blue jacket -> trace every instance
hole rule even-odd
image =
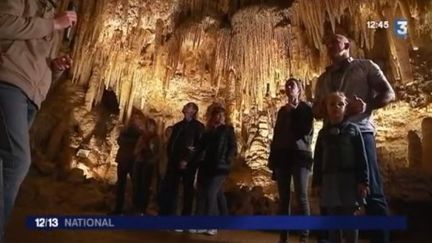
[[[357,193],[357,185],[361,183],[368,185],[369,183],[368,164],[362,135],[358,126],[351,122],[345,121],[340,124],[334,125],[329,124],[325,125],[319,133],[315,150],[313,177],[312,186],[321,186],[321,206],[333,207],[344,206],[356,206],[359,199]]]

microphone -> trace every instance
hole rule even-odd
[[[69,43],[72,40],[73,36],[73,27],[71,26],[65,30],[64,36],[64,40],[68,41]],[[67,10],[68,11],[77,11],[77,7],[75,3],[71,0],[68,5]]]

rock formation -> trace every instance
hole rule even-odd
[[[181,108],[186,102],[195,101],[200,107],[199,119],[205,120],[205,110],[210,104],[219,103],[227,107],[230,122],[235,126],[240,152],[235,168],[247,167],[248,176],[241,170],[233,172],[232,185],[249,187],[260,186],[267,198],[274,198],[275,192],[266,164],[277,110],[286,101],[282,91],[284,79],[295,76],[303,81],[306,99],[311,101],[317,78],[329,62],[321,39],[330,32],[346,33],[352,41],[353,56],[371,58],[381,66],[397,92],[398,101],[386,108],[375,112],[379,161],[386,185],[404,183],[402,171],[419,163],[419,141],[413,132],[406,138],[409,131],[414,130],[420,133],[422,119],[430,115],[432,99],[432,48],[430,44],[432,37],[432,5],[429,1],[415,0],[327,0],[296,0],[292,1],[258,0],[76,0],[79,6],[79,20],[72,44],[60,50],[72,54],[74,61],[69,77],[53,87],[32,128],[33,165],[43,174],[65,179],[73,168],[81,169],[85,177],[111,183],[116,182],[116,164],[114,160],[118,145],[115,141],[122,126],[128,120],[133,108],[139,109],[146,115],[156,119],[161,131],[181,118]],[[422,167],[432,168],[432,148],[430,120],[425,119],[422,131]],[[393,25],[396,18],[406,18],[409,23],[409,37],[401,40],[393,33]],[[367,20],[388,20],[389,29],[367,29]],[[69,1],[64,0],[60,7],[64,9]],[[316,122],[315,135],[321,127]],[[404,196],[395,192],[394,197]]]

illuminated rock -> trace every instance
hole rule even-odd
[[[409,167],[417,167],[417,168],[421,166],[423,157],[422,156],[422,144],[420,136],[418,135],[416,131],[412,130],[410,130],[407,137],[408,141],[408,155]]]
[[[319,75],[329,63],[322,41],[323,36],[332,31],[347,33],[352,41],[352,56],[371,58],[379,64],[397,91],[398,100],[387,108],[375,111],[380,168],[386,185],[390,185],[392,173],[417,164],[419,156],[418,138],[407,139],[406,134],[421,127],[421,119],[430,114],[432,97],[430,52],[424,47],[430,44],[432,16],[428,1],[412,0],[368,0],[364,1],[322,0],[271,1],[263,0],[153,0],[121,0],[93,1],[78,0],[81,6],[76,38],[71,48],[74,64],[70,73],[73,85],[67,80],[61,88],[53,87],[50,97],[44,104],[32,128],[32,145],[36,169],[44,175],[57,174],[58,167],[67,172],[74,167],[83,170],[85,176],[113,184],[117,180],[115,158],[118,147],[116,140],[121,126],[126,122],[134,106],[157,120],[160,130],[182,119],[181,107],[189,101],[196,102],[200,108],[199,119],[205,123],[205,109],[215,101],[227,107],[229,121],[235,126],[239,147],[239,163],[252,171],[244,178],[235,177],[231,180],[249,186],[262,186],[266,194],[274,187],[266,166],[277,110],[287,101],[282,91],[286,77],[296,77],[304,81],[309,102]],[[410,19],[410,34],[407,40],[398,40],[392,29],[380,30],[367,29],[366,21],[371,19],[392,21],[389,16],[396,15]],[[107,89],[115,94],[120,112],[112,114],[102,104]],[[91,151],[86,159],[75,156],[79,149]],[[430,155],[423,155],[422,164],[431,159]],[[316,123],[315,138],[319,130],[320,124]],[[60,177],[68,173],[61,172]]]
[[[423,140],[422,138],[423,150],[423,159],[422,168],[423,168],[430,173],[432,173],[432,117],[428,117],[423,119],[422,124],[422,134]]]

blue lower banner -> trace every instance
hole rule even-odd
[[[402,230],[407,228],[406,222],[406,218],[401,216],[92,216],[84,215],[82,216],[31,216],[26,218],[26,226],[30,229],[87,229],[104,230],[108,229],[121,230],[133,229],[154,230],[179,229],[216,229],[239,230],[276,230],[287,229],[298,230],[303,229],[318,230],[341,229],[357,229],[368,230],[373,229]]]

